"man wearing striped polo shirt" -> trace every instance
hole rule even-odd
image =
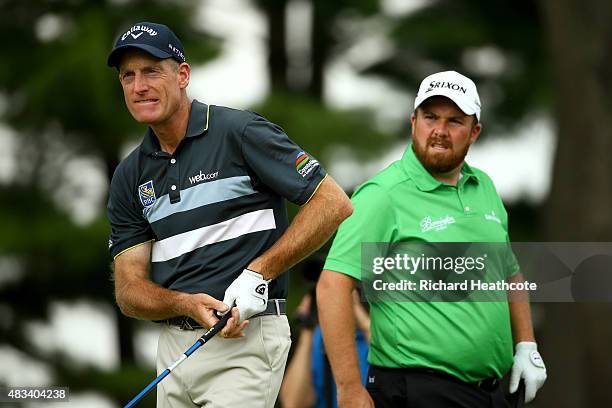
[[[111,182],[108,213],[111,226],[110,251],[113,257],[116,300],[124,314],[136,318],[164,322],[158,345],[157,367],[164,369],[217,320],[216,312],[233,314],[220,337],[215,338],[177,369],[158,388],[158,407],[272,407],[278,394],[290,344],[289,326],[284,312],[288,286],[286,271],[325,242],[353,209],[348,198],[315,159],[290,140],[280,127],[253,113],[189,101],[186,92],[190,72],[181,43],[167,26],[151,23],[138,23],[121,35],[108,59],[108,65],[117,68],[127,107],[136,121],[150,126],[142,142],[117,168]],[[284,198],[302,206],[292,223],[288,224]]]

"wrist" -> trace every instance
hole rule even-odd
[[[192,317],[193,307],[193,302],[191,299],[191,295],[187,293],[177,292],[177,295],[175,305],[175,314],[178,316],[187,316]]]
[[[248,267],[243,270],[243,273],[246,273],[261,279],[263,280],[264,279],[263,275],[259,272],[255,270]]]
[[[266,266],[263,261],[259,260],[259,258],[254,260],[244,269],[258,274],[262,276],[262,280],[263,279],[269,282],[270,281],[275,277],[271,276],[269,272],[270,272]]]
[[[525,351],[537,351],[537,343],[534,341],[522,341],[515,344],[515,350],[516,352]]]
[[[521,343],[536,343],[535,337],[533,333],[534,332],[530,333],[525,333],[521,335],[519,335],[513,334],[513,341],[515,345]]]
[[[300,331],[298,341],[299,344],[308,344],[308,345],[312,344],[313,338],[313,329],[303,328]]]
[[[351,378],[345,380],[341,380],[337,382],[337,385],[338,389],[343,390],[349,390],[363,387],[363,384],[361,383],[361,379],[359,376],[355,377],[356,376],[351,376]]]
[[[243,274],[246,274],[254,277],[259,280],[263,281],[267,283],[270,283],[271,279],[267,279],[263,274],[255,270],[251,269],[247,267],[243,270]]]

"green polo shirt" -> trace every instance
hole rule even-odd
[[[409,146],[401,160],[397,161],[358,188],[352,198],[354,213],[340,227],[325,264],[326,269],[346,274],[358,280],[362,279],[361,243],[376,242],[391,243],[430,242],[508,242],[507,213],[491,179],[483,172],[465,164],[457,187],[439,182],[425,170]],[[513,347],[508,306],[506,302],[383,302],[371,302],[371,344],[368,359],[371,364],[384,367],[421,367],[442,370],[465,381],[471,382],[494,376],[501,377],[511,368]],[[518,265],[514,262],[506,272],[506,277],[518,273]]]

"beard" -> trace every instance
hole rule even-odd
[[[426,170],[431,173],[438,174],[448,173],[463,163],[471,144],[467,143],[463,146],[454,146],[450,139],[431,136],[423,144],[419,143],[416,138],[413,138],[413,149],[416,156]],[[445,147],[447,150],[443,152],[433,151],[433,144],[439,144]]]

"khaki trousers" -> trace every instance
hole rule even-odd
[[[193,408],[197,407],[216,408],[250,407],[257,408],[273,408],[279,392],[291,343],[289,325],[286,315],[270,315],[251,319],[245,331],[246,337],[234,339],[226,339],[217,335],[190,356],[157,386],[157,408]],[[206,330],[183,331],[174,326],[164,325],[159,338],[157,357],[157,371],[159,375],[199,338]]]

